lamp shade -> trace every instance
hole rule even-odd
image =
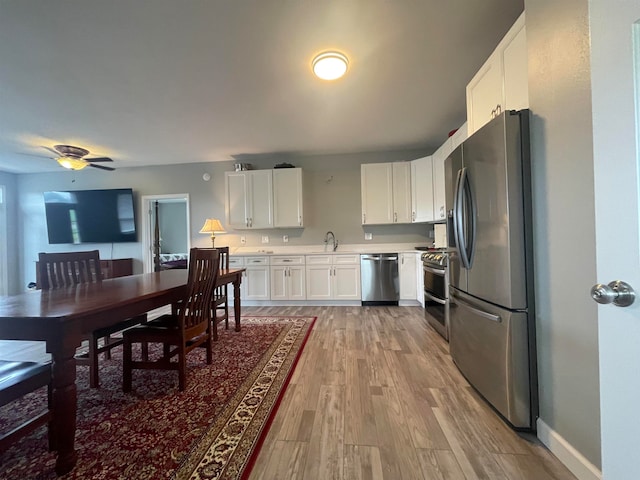
[[[205,222],[199,233],[227,233],[219,220],[214,218],[208,218]]]
[[[212,247],[215,247],[215,233],[226,233],[221,223],[218,219],[212,218],[208,218],[199,232],[205,234],[210,233],[211,235]]]

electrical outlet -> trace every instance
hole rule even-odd
[[[270,243],[269,242],[269,236],[267,235],[263,235],[261,241],[261,243],[266,244]]]
[[[283,238],[282,236],[283,243],[287,243],[289,242],[289,238],[288,235],[283,235]]]
[[[365,237],[364,235],[365,240],[372,240],[372,233],[365,233]]]
[[[243,245],[247,244],[246,243],[246,236],[240,236],[240,243]]]

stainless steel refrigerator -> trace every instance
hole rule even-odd
[[[450,255],[450,352],[455,363],[470,383],[515,429],[534,430],[538,411],[533,273],[529,138],[529,110],[504,112],[477,131],[455,150],[445,162],[446,188],[446,206],[448,214],[448,241],[452,251]]]

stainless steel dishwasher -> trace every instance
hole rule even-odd
[[[363,254],[360,256],[361,268],[361,283],[362,305],[398,305],[399,293],[398,254],[381,253],[383,254]]]

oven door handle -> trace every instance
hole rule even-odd
[[[427,299],[435,302],[441,305],[445,305],[447,304],[447,300],[444,300],[434,296],[429,293],[425,291],[424,294],[426,298]]]
[[[423,270],[427,272],[432,273],[438,275],[444,276],[446,272],[446,270],[444,269],[436,269],[431,267],[425,266],[423,266]]]

